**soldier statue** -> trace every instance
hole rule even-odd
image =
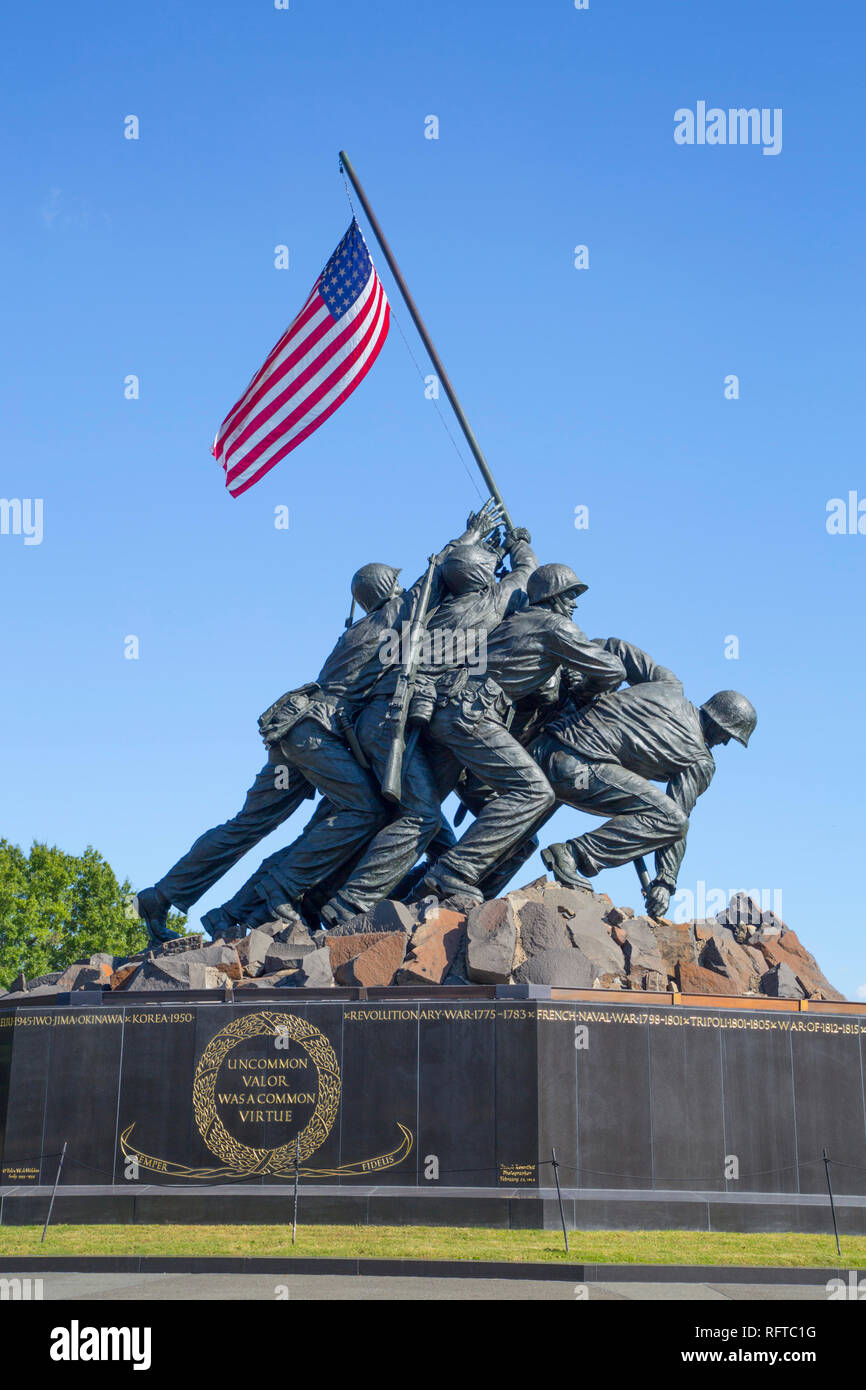
[[[698,708],[688,701],[678,678],[636,646],[613,637],[598,645],[622,661],[629,685],[625,689],[602,695],[584,709],[567,704],[532,745],[532,751],[553,787],[558,801],[607,818],[602,825],[568,841],[549,845],[541,858],[560,883],[590,889],[589,881],[603,868],[621,865],[655,850],[655,877],[646,896],[647,911],[653,918],[665,915],[685,851],[689,817],[699,796],[708,788],[716,768],[711,748],[735,739],[746,747],[756,724],[756,711],[746,697],[731,689],[717,693]],[[654,784],[666,781],[666,790]]]
[[[313,683],[286,692],[258,721],[269,755],[237,816],[203,834],[170,871],[134,900],[154,944],[174,936],[165,923],[171,905],[185,911],[247,852],[318,791],[322,797],[306,828],[290,845],[269,856],[230,901],[201,919],[214,937],[230,937],[273,918],[337,926],[385,898],[428,893],[469,902],[496,895],[537,846],[539,829],[562,803],[605,818],[602,826],[543,849],[541,859],[559,882],[587,890],[598,872],[655,851],[655,876],[646,892],[647,911],[656,918],[666,912],[684,854],[690,813],[715,774],[712,748],[735,738],[745,746],[756,724],[756,711],[744,695],[723,690],[698,708],[689,702],[677,677],[634,644],[619,639],[589,640],[572,619],[585,585],[567,564],[538,565],[528,531],[508,525],[500,536],[501,508],[491,500],[469,517],[464,533],[431,559],[427,574],[405,591],[395,567],[366,564],[352,577],[352,597],[364,616],[348,625]],[[441,802],[454,789],[475,819],[458,841],[442,815]],[[397,661],[385,654],[390,641],[413,624],[426,640]],[[396,744],[404,751],[397,794],[386,784]]]

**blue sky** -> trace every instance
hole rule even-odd
[[[677,671],[696,702],[729,685],[747,692],[760,712],[751,749],[721,749],[717,779],[694,813],[681,886],[781,892],[783,916],[846,994],[866,983],[862,865],[864,536],[827,534],[827,501],[866,488],[862,459],[862,18],[851,5],[626,3],[461,4],[349,3],[195,0],[185,5],[21,7],[5,21],[3,243],[6,313],[0,393],[1,495],[44,499],[43,543],[0,534],[4,643],[1,834],[23,845],[38,837],[75,852],[92,842],[134,886],[153,882],[201,830],[235,812],[262,758],[255,717],[280,691],[312,678],[343,626],[350,573],[371,558],[419,571],[429,550],[460,530],[479,493],[442,426],[395,326],[374,370],[338,414],[241,500],[231,500],[208,450],[220,420],[299,307],[350,219],[336,151],[351,153],[515,518],[530,527],[541,559],[568,561],[590,585],[577,616],[590,635],[626,635]],[[697,105],[783,109],[783,150],[674,144],[674,111]],[[633,873],[623,868],[598,880],[617,902],[640,905]],[[221,902],[259,861],[256,851],[198,906]],[[580,832],[589,819],[564,809],[554,823],[556,839]],[[394,292],[394,313],[425,373],[424,353]],[[140,399],[123,398],[127,374],[140,377]],[[724,378],[740,377],[740,399],[724,399]],[[127,115],[139,116],[140,139],[123,139]],[[574,529],[575,506],[589,506],[589,530]],[[124,637],[139,637],[140,659],[124,659]],[[589,269],[573,268],[575,245],[589,247]],[[273,268],[278,244],[290,247],[290,269]],[[274,529],[278,505],[290,507],[290,529]],[[439,117],[439,140],[423,137],[428,115]],[[727,636],[739,638],[739,659],[725,659]]]

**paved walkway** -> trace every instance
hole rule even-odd
[[[427,1278],[287,1274],[284,1279],[269,1275],[87,1274],[17,1272],[7,1278],[42,1278],[45,1301],[87,1300],[92,1301],[318,1301],[539,1301],[587,1299],[591,1301],[827,1301],[825,1285],[790,1285],[609,1282],[575,1286],[574,1282],[487,1279]]]

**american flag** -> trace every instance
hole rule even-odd
[[[358,224],[355,218],[328,262],[299,315],[281,337],[219,429],[212,451],[226,473],[226,486],[233,496],[241,495],[310,435],[348,398],[376,360],[389,330],[389,305]]]

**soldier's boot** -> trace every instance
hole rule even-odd
[[[343,901],[337,896],[320,907],[318,912],[323,928],[327,931],[342,924],[363,913],[363,909]]]
[[[578,868],[585,868],[579,857],[579,852],[575,853],[575,841],[556,842],[541,851],[541,859],[547,869],[551,871],[557,882],[569,887],[589,892],[593,891],[591,883],[578,872]]]
[[[299,905],[279,882],[266,873],[257,881],[256,890],[263,905],[256,914],[262,922],[280,919],[292,924],[299,920],[303,921]],[[250,914],[250,925],[258,925],[252,919]]]
[[[435,895],[440,901],[458,896],[474,903],[484,902],[484,894],[474,885],[469,884],[441,865],[432,869],[422,880],[416,896]]]
[[[403,902],[413,902],[419,900],[428,894],[421,886],[425,877],[431,870],[434,862],[428,857],[411,868],[389,895],[391,900]]]
[[[228,942],[242,938],[246,933],[249,924],[237,922],[227,914],[224,908],[214,908],[200,918],[202,925],[207,931],[214,942],[224,941]]]
[[[249,927],[260,927],[274,936],[275,940],[282,942],[289,940],[293,935],[296,928],[300,928],[302,940],[311,937],[314,929],[309,918],[302,913],[298,905],[284,900],[280,906],[280,911],[278,915],[271,910],[264,909],[248,922]]]
[[[132,908],[138,917],[144,921],[148,933],[150,944],[164,943],[179,938],[180,934],[167,927],[167,915],[172,903],[155,887],[148,887],[140,891],[133,900]]]

